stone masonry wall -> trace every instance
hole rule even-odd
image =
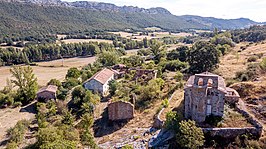
[[[236,105],[236,110],[244,116],[248,121],[250,123],[254,126],[253,127],[235,128],[202,128],[202,129],[204,133],[209,135],[213,137],[215,136],[219,136],[225,138],[234,138],[240,135],[247,134],[253,134],[251,135],[258,138],[261,136],[263,127],[262,126],[250,113],[246,111],[245,106],[243,106],[243,102],[240,98],[239,102],[240,103]]]
[[[134,106],[130,103],[128,102],[119,101],[111,103],[108,106],[108,112],[109,120],[113,121],[124,120],[130,119],[134,118]]]

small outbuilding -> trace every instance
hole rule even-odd
[[[47,101],[52,99],[56,99],[56,94],[58,87],[53,85],[48,85],[48,86],[41,88],[37,93],[37,100],[47,102]]]
[[[128,120],[134,118],[134,105],[128,102],[120,101],[116,101],[118,102],[113,102],[109,104],[108,105],[108,114],[109,120],[113,121]]]

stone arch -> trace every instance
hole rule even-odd
[[[203,78],[199,78],[198,81],[198,86],[203,86],[204,81]]]
[[[208,87],[212,87],[213,85],[213,80],[210,78],[209,77],[207,85]]]

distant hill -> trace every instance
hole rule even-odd
[[[58,0],[0,0],[0,39],[6,36],[11,37],[18,35],[23,36],[57,33],[63,33],[87,30],[122,30],[130,28],[137,30],[142,30],[147,27],[155,26],[167,31],[177,31],[191,29],[212,29],[216,28],[223,29],[229,29],[244,28],[258,23],[251,20],[242,18],[229,20],[212,18],[206,18],[198,16],[176,16],[172,14],[167,10],[163,8],[153,8],[147,9],[129,6],[117,6],[113,4],[81,1],[75,2],[65,2]]]
[[[259,24],[259,23],[246,18],[232,19],[221,19],[210,17],[204,17],[189,15],[183,15],[185,16],[180,16],[180,17],[188,22],[192,23],[193,24],[197,24],[204,25],[210,28],[228,29],[234,29],[245,28],[249,27],[253,25]]]

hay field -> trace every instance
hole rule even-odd
[[[54,78],[59,80],[62,81],[64,80],[66,74],[68,69],[72,67],[76,67],[80,68],[85,65],[86,65],[95,61],[95,57],[88,57],[84,58],[73,58],[65,59],[64,61],[64,65],[62,68],[62,60],[57,60],[46,62],[42,62],[36,63],[39,65],[37,66],[32,66],[33,70],[35,74],[38,79],[38,84],[42,86],[46,84],[49,80]],[[11,79],[11,75],[10,72],[11,66],[7,66],[3,67],[0,67],[0,83],[1,81],[0,89],[4,89],[3,88],[6,84],[6,80],[7,78]]]
[[[103,42],[110,43],[114,42],[112,40],[98,39],[66,39],[64,40],[58,40],[57,43],[63,42],[67,44],[70,43],[81,43],[88,42],[86,43],[91,42],[100,42],[98,43]]]

